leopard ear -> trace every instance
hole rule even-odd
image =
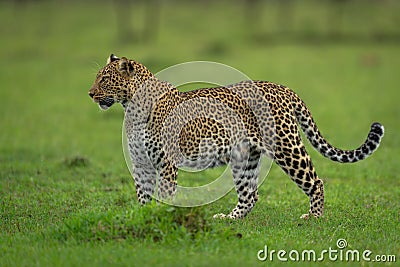
[[[118,60],[120,59],[113,54],[112,54],[108,57],[107,61],[107,65],[108,64],[114,61]]]
[[[133,65],[127,58],[123,57],[120,60],[118,70],[124,75],[130,77],[132,77],[134,73],[134,69]]]

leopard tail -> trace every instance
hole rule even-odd
[[[365,142],[359,147],[353,150],[345,150],[339,149],[331,145],[321,134],[309,110],[304,103],[295,93],[292,100],[295,116],[303,132],[315,149],[321,153],[324,156],[334,161],[342,163],[353,163],[367,158],[378,148],[384,135],[384,126],[377,122],[372,124]]]

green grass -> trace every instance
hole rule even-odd
[[[20,5],[0,2],[1,33],[0,90],[0,266],[240,266],[277,265],[279,261],[259,263],[256,253],[266,245],[272,250],[335,249],[337,239],[346,238],[350,249],[371,250],[374,254],[393,254],[400,258],[400,185],[399,176],[400,132],[398,99],[400,52],[399,44],[391,38],[379,42],[370,36],[398,33],[399,5],[389,1],[371,8],[356,3],[347,7],[342,24],[344,36],[360,34],[350,41],[326,38],[330,30],[326,24],[325,7],[308,2],[295,5],[292,32],[286,35],[278,33],[279,4],[263,5],[260,11],[273,16],[263,16],[254,30],[247,29],[241,5],[229,5],[225,1],[205,5],[171,1],[162,5],[161,23],[156,39],[145,42],[129,42],[118,37],[116,29],[116,8],[111,4],[49,2]],[[211,218],[214,213],[227,212],[236,204],[236,196],[232,192],[219,201],[201,208],[180,208],[154,204],[142,207],[137,204],[133,181],[125,164],[121,142],[123,110],[117,106],[102,113],[86,94],[98,70],[111,52],[136,59],[156,72],[171,65],[193,60],[207,60],[225,63],[240,70],[251,78],[274,81],[291,87],[305,100],[324,136],[334,145],[346,149],[355,148],[363,141],[372,121],[379,121],[385,126],[386,132],[382,145],[372,157],[357,164],[343,165],[328,161],[306,144],[318,173],[326,183],[326,213],[322,219],[303,221],[298,218],[308,209],[308,198],[274,165],[260,191],[260,200],[250,215],[239,221],[216,221]],[[140,4],[132,9],[132,23],[137,31],[142,25],[144,6]],[[342,265],[325,260],[322,265]],[[178,179],[185,180],[193,176],[182,174]],[[304,36],[312,37],[313,42],[304,42]]]

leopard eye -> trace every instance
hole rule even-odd
[[[103,75],[100,80],[100,83],[105,82],[109,79],[109,75]]]

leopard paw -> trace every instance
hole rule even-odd
[[[310,216],[310,215],[308,212],[307,214],[303,214],[300,218],[301,219],[308,220]]]
[[[213,219],[225,219],[228,217],[226,215],[222,213],[217,213],[219,214],[215,214],[213,217]]]

